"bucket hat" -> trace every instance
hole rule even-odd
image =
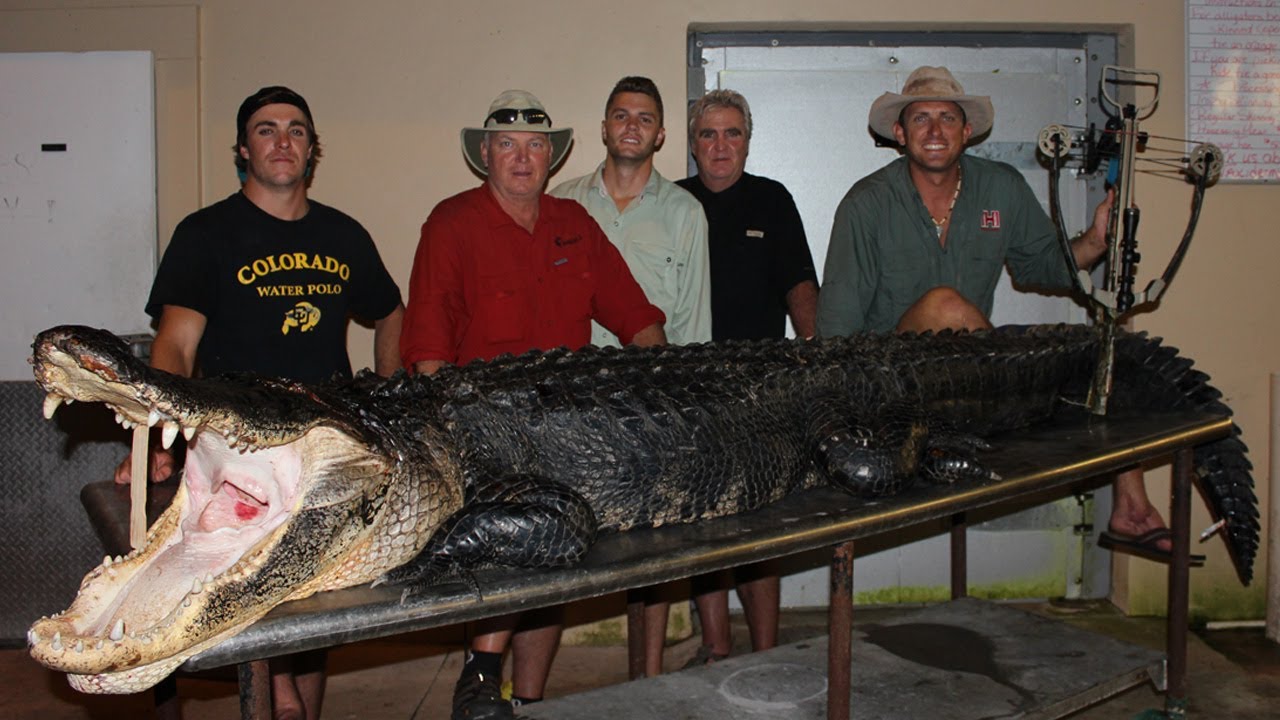
[[[963,88],[946,67],[922,66],[913,71],[904,83],[901,93],[885,92],[873,102],[869,116],[869,126],[877,134],[886,138],[894,138],[893,127],[906,106],[915,102],[942,101],[955,103],[963,109],[967,121],[972,127],[972,137],[984,136],[991,128],[994,118],[994,109],[989,96],[975,96],[965,94]]]
[[[464,128],[461,133],[463,153],[468,163],[479,173],[487,176],[487,170],[481,158],[480,146],[486,133],[498,131],[547,133],[552,147],[550,168],[554,169],[564,158],[572,143],[572,128],[552,129],[552,121],[541,102],[532,94],[523,90],[512,89],[504,91],[490,105],[483,127]]]

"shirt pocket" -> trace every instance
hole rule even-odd
[[[1005,265],[1006,248],[1002,238],[996,234],[984,234],[979,236],[965,248],[962,256],[965,260],[957,271],[959,285],[963,286],[964,291],[985,295],[996,287]]]
[[[595,304],[596,276],[586,253],[571,253],[553,260],[547,278],[554,293],[557,315],[554,321],[573,326],[590,321],[595,313]]]
[[[679,282],[682,269],[675,249],[663,243],[638,241],[632,243],[628,249],[626,260],[633,276],[640,285],[650,303],[656,305],[668,315],[669,322],[679,294]]]
[[[525,276],[515,272],[499,275],[483,276],[479,277],[480,311],[475,315],[485,340],[490,343],[512,342],[523,339],[528,335],[530,311]]]
[[[938,261],[924,253],[913,252],[905,248],[900,248],[895,252],[886,252],[881,254],[877,284],[869,302],[893,308],[898,314],[916,302],[926,292],[938,284],[950,284],[945,282],[940,282],[935,266]]]

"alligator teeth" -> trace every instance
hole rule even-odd
[[[114,557],[114,563],[118,563],[122,562],[123,558],[122,556],[118,555]]]
[[[171,421],[165,421],[162,434],[162,444],[165,449],[170,448],[174,441],[179,431],[179,425]]]
[[[95,649],[101,651],[105,646],[105,640],[99,639],[95,645]]]
[[[195,594],[199,594],[203,590],[203,586],[199,578],[194,578],[192,586],[191,593]]]
[[[152,408],[149,413],[147,421],[148,427],[153,427],[160,422],[161,418],[159,411],[155,408]]]
[[[115,625],[113,626],[108,638],[114,642],[118,642],[123,639],[124,631],[124,623],[123,619],[117,619]]]
[[[43,415],[46,420],[51,419],[57,409],[63,401],[63,397],[55,393],[49,393],[46,397],[43,404]]]
[[[111,555],[105,555],[102,564],[105,567],[110,567],[113,561]]]
[[[78,653],[82,653],[84,650],[84,643],[82,639],[77,639],[75,647],[75,651]]]
[[[211,573],[207,573],[203,581],[205,585],[206,584],[209,584],[213,582],[213,577]]]
[[[188,427],[183,427],[182,430],[184,437],[189,442],[196,433],[196,426],[190,426]]]
[[[27,636],[27,644],[33,647],[38,644],[39,637],[33,629],[28,629]],[[58,638],[55,634],[55,642]]]
[[[55,634],[50,646],[52,650],[59,652],[63,651],[64,647],[61,641],[60,631]]]

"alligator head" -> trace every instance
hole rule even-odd
[[[48,667],[68,673],[73,688],[90,693],[134,693],[156,684],[187,658],[242,630],[281,602],[372,580],[416,554],[437,524],[461,504],[461,482],[424,482],[423,429],[412,414],[384,415],[370,390],[384,384],[363,378],[345,387],[321,388],[250,376],[231,376],[193,381],[144,366],[109,332],[66,325],[40,333],[33,346],[36,380],[48,394],[43,410],[49,418],[63,401],[105,402],[127,429],[142,424],[161,427],[166,448],[181,431],[189,442],[181,486],[170,508],[150,527],[145,545],[123,557],[107,558],[86,576],[72,605],[62,613],[37,621],[27,635],[32,657]]]

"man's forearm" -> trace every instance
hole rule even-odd
[[[400,337],[402,328],[404,311],[403,305],[398,305],[393,311],[383,318],[375,322],[374,337],[375,372],[384,377],[388,377],[400,367]]]
[[[806,280],[797,284],[788,291],[786,297],[786,304],[792,325],[798,338],[810,338],[816,335],[816,320],[818,300],[818,288],[816,283],[810,280]]]

